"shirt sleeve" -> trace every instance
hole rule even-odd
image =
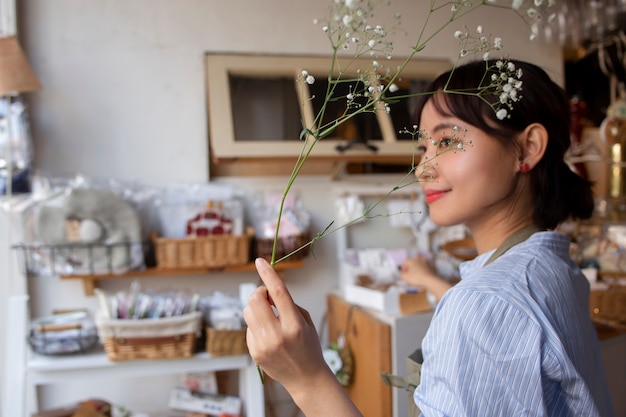
[[[422,346],[424,357],[420,384],[413,397],[424,417],[453,416],[541,416],[546,414],[542,396],[541,361],[541,330],[539,325],[521,309],[500,297],[496,291],[485,292],[461,288],[450,290],[441,301]]]

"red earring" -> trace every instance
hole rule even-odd
[[[528,173],[530,170],[530,168],[528,164],[526,163],[521,163],[520,166],[520,172],[523,174]]]

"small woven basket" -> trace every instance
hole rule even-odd
[[[310,234],[299,234],[280,238],[277,242],[276,249],[276,259],[278,260],[309,243],[310,239]],[[256,257],[260,257],[270,261],[274,243],[274,238],[255,238],[256,244]],[[310,245],[289,256],[286,260],[294,261],[302,259],[308,255],[310,251]]]
[[[157,267],[165,269],[190,268],[217,268],[247,264],[250,260],[250,244],[255,231],[250,227],[245,235],[218,235],[202,237],[191,237],[178,239],[153,236],[153,240],[155,248]]]
[[[593,322],[610,327],[616,330],[626,331],[626,287],[618,286],[614,286],[604,290],[592,290],[590,293],[590,311]]]
[[[121,361],[143,359],[174,359],[191,357],[195,352],[197,334],[201,328],[202,316],[199,311],[187,314],[173,317],[154,319],[128,320],[118,319],[108,319],[98,318],[97,323],[98,331],[103,342],[105,351],[110,361]]]
[[[248,350],[246,342],[246,329],[237,330],[215,329],[217,328],[206,327],[206,351],[213,356],[226,356],[247,354]]]

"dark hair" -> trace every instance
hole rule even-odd
[[[474,94],[440,93],[423,95],[415,111],[415,121],[418,125],[424,105],[430,100],[438,112],[458,118],[469,124],[478,128],[497,139],[506,147],[516,146],[515,138],[531,123],[538,123],[544,126],[549,136],[547,147],[544,156],[530,172],[523,175],[530,175],[530,186],[534,204],[533,220],[540,227],[553,230],[560,223],[569,218],[584,219],[591,217],[594,207],[594,200],[590,181],[584,179],[571,170],[564,160],[564,156],[570,145],[570,126],[571,122],[569,102],[563,89],[550,79],[547,73],[538,66],[522,61],[508,60],[517,70],[521,70],[521,94],[506,117],[500,121],[492,105],[499,103],[499,95],[496,91],[479,97]],[[491,75],[501,76],[495,60],[469,62],[439,76],[425,91],[433,92],[445,90],[456,91],[488,86],[491,82]]]

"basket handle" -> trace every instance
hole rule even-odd
[[[41,333],[48,332],[52,332],[69,330],[80,329],[82,328],[82,324],[78,323],[74,324],[58,324],[56,325],[52,324],[46,325],[42,325],[38,326],[37,330]]]

